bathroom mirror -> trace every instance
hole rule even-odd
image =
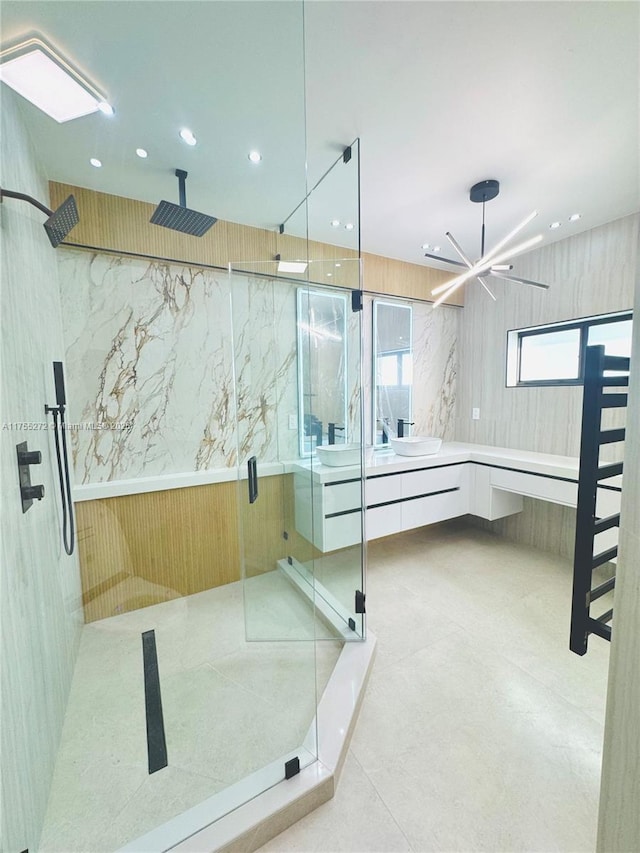
[[[412,350],[412,307],[404,303],[374,300],[373,309],[373,434],[373,446],[382,446],[388,443],[388,437],[397,435],[399,418],[405,422],[404,435],[409,435],[412,416],[412,383],[413,373]]]
[[[329,291],[303,288],[299,288],[297,294],[298,363],[299,421],[298,425],[300,456],[311,456],[318,445],[337,444],[346,442],[347,418],[347,393],[346,296]]]

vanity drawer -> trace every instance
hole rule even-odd
[[[468,510],[468,499],[465,490],[459,488],[453,491],[402,502],[401,530],[407,530],[438,522],[465,514]]]
[[[427,495],[431,493],[461,486],[463,483],[467,465],[463,464],[406,472],[401,475],[402,485],[402,498],[422,495]]]
[[[367,478],[365,492],[366,503],[367,507],[399,500],[402,495],[402,489],[401,474],[395,474],[386,476]]]
[[[492,467],[490,479],[491,485],[496,488],[522,495],[573,507],[577,506],[577,483],[516,471],[509,471]]]
[[[324,552],[328,552],[354,545],[361,542],[361,511],[324,519],[324,535],[321,550]]]
[[[402,529],[401,508],[401,503],[395,503],[387,506],[375,507],[366,511],[366,532],[367,540],[371,540],[397,533]]]
[[[327,484],[322,486],[323,494],[323,511],[325,516],[335,513],[353,509],[360,508],[362,499],[361,490],[361,480],[355,480],[336,484]],[[314,485],[314,489],[318,487]]]

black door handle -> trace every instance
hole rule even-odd
[[[252,456],[248,461],[248,479],[249,501],[250,504],[254,503],[258,497],[257,461],[256,456]]]

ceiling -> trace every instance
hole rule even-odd
[[[521,236],[543,233],[545,241],[556,240],[639,210],[639,2],[600,2],[428,2],[333,0],[326,2],[211,0],[89,0],[33,2],[3,1],[0,8],[2,47],[36,31],[48,38],[109,97],[117,112],[111,118],[96,114],[59,125],[25,101],[23,112],[48,178],[152,202],[177,200],[176,166],[187,170],[187,205],[224,219],[272,229],[285,220],[352,139],[360,138],[362,250],[433,266],[423,255],[422,244],[440,245],[442,254],[455,257],[444,238],[449,229],[472,258],[479,255],[481,209],[467,199],[470,185],[489,177],[501,181],[501,194],[486,206],[487,239],[490,246],[535,208],[540,214]],[[341,161],[310,200],[310,236],[328,242],[356,246],[356,233],[329,227],[330,219],[353,220],[357,215],[357,158],[345,166]],[[188,148],[177,135],[185,125],[195,133],[199,145]],[[251,164],[246,156],[252,148],[264,154],[260,164]],[[294,231],[302,228],[302,209],[289,222]],[[135,156],[137,146],[149,151],[146,161]],[[103,161],[101,170],[88,164],[91,156]],[[581,213],[579,222],[567,221],[572,213]]]

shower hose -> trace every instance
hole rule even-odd
[[[63,516],[63,545],[68,556],[73,554],[75,543],[75,531],[69,471],[69,466],[66,437],[64,414],[64,405],[57,407],[47,407],[49,412],[53,413],[54,427],[54,436],[61,496]],[[58,413],[61,417],[58,424]],[[59,433],[60,426],[61,439]]]

